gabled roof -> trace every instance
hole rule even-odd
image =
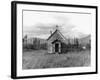
[[[56,34],[58,34],[63,40],[67,40],[66,39],[58,29],[57,29],[53,32],[55,33],[53,33],[49,36],[47,40],[49,40]]]

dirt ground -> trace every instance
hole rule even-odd
[[[30,50],[32,51],[23,51],[22,64],[23,62],[22,67],[24,69],[33,69],[48,68],[53,68],[68,67],[75,67],[86,66],[90,66],[91,61],[90,56],[91,58],[90,54],[91,55],[89,50],[82,51],[78,52],[70,52],[62,54],[50,54],[46,52],[48,51],[42,50],[32,50],[34,51]]]

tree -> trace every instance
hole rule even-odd
[[[74,38],[74,44],[77,49],[79,46],[79,42],[78,38]]]
[[[40,40],[37,38],[36,37],[33,41],[33,49],[40,49],[41,43],[40,45]]]
[[[71,45],[70,39],[68,39],[68,45]]]
[[[90,42],[86,44],[86,48],[89,49],[91,48],[91,40],[88,41]]]
[[[36,37],[33,41],[33,49],[37,49],[37,39]]]
[[[25,35],[22,40],[23,42],[23,48],[26,49],[28,48],[27,45],[28,47],[27,42],[27,35]]]
[[[40,50],[40,40],[38,38],[36,43],[38,43],[36,45],[38,50],[39,48]]]

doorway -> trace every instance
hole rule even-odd
[[[59,52],[59,44],[57,42],[55,45],[55,52]]]

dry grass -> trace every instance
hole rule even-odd
[[[40,50],[36,51],[27,51],[23,52],[23,66],[22,64],[23,69],[32,69],[47,68],[52,68],[67,67],[76,67],[85,66],[89,66],[90,64],[90,51],[89,50],[85,51],[77,52],[69,52],[65,54],[48,54],[46,51]]]

